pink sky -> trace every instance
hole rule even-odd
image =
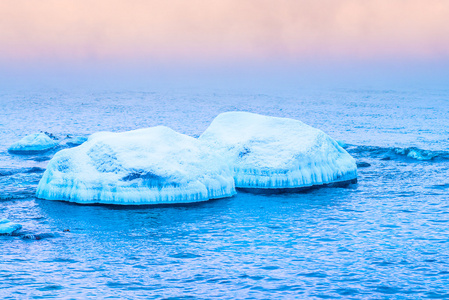
[[[61,61],[70,63],[91,62],[109,63],[113,61],[141,63],[200,62],[278,61],[297,62],[319,60],[365,60],[404,59],[426,61],[449,60],[449,0],[274,0],[53,0],[16,0],[0,2],[0,62],[30,63],[42,61]]]

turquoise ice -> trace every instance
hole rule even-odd
[[[19,224],[15,223],[3,218],[4,219],[0,219],[0,235],[10,235],[15,233],[21,229],[23,227]]]

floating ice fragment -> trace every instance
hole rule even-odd
[[[88,138],[83,136],[77,136],[71,137],[73,136],[67,136],[67,141],[65,142],[67,146],[72,147],[77,146],[82,144],[88,140]]]
[[[348,144],[341,140],[336,140],[336,141],[340,147],[341,147],[345,149],[348,147]]]
[[[4,219],[0,219],[0,235],[11,235],[15,233],[21,229],[23,227],[19,224],[15,223],[3,218]]]
[[[196,139],[176,132],[167,127],[160,126],[120,133],[101,132],[91,135],[88,141],[77,147],[63,150],[57,153],[49,163],[38,186],[37,197],[50,200],[63,200],[81,203],[135,204],[150,204],[196,202],[235,195],[235,187],[231,169],[224,159],[218,155],[209,151],[207,147]]]
[[[243,112],[230,112],[221,114],[215,118],[207,130],[201,135],[199,139],[209,145],[211,149],[226,157],[234,167],[234,175],[236,187],[245,188],[270,189],[283,189],[300,188],[340,182],[355,182],[357,177],[357,169],[355,160],[335,141],[320,130],[316,129],[297,120],[265,116]]]
[[[53,139],[45,133],[37,133],[31,134],[26,136],[19,141],[11,145],[7,150],[12,153],[22,154],[33,153],[44,152],[53,148],[57,146],[58,142]]]

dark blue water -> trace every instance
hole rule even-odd
[[[118,298],[122,299],[175,298],[226,298],[269,299],[292,298],[389,299],[449,298],[449,91],[411,90],[352,90],[334,89],[260,94],[248,92],[212,91],[198,92],[191,90],[177,91],[101,93],[48,91],[32,92],[2,92],[0,98],[0,216],[22,224],[23,228],[17,236],[0,236],[0,298]],[[219,112],[240,110],[299,119],[346,143],[348,152],[356,158],[359,166],[359,183],[345,188],[324,188],[296,194],[256,195],[241,192],[235,197],[191,205],[126,207],[108,206],[86,206],[54,201],[37,200],[34,196],[35,189],[52,152],[41,155],[23,156],[7,154],[7,147],[25,135],[43,130],[62,138],[68,134],[85,135],[101,130],[122,131],[162,124],[189,135],[198,136]]]

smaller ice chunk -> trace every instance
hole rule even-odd
[[[23,138],[19,141],[11,145],[8,149],[9,152],[14,153],[20,154],[33,153],[44,152],[53,148],[57,146],[58,142],[53,139],[45,133],[37,133],[28,135]]]
[[[3,218],[4,219],[0,219],[0,235],[11,235],[15,233],[21,229],[23,227],[19,224],[15,223]]]
[[[72,136],[68,137],[67,141],[65,142],[67,146],[72,147],[77,146],[82,144],[88,140],[88,138],[83,136],[77,136],[71,137]]]
[[[196,202],[217,198],[228,197],[235,194],[235,188],[232,170],[223,158],[216,154],[209,151],[208,147],[196,139],[176,132],[166,126],[148,128],[119,133],[99,132],[90,136],[88,141],[77,147],[61,150],[51,159],[39,183],[36,197],[49,200],[62,200],[80,203],[96,203],[130,205]]]
[[[241,188],[270,189],[294,189],[326,184],[357,181],[357,168],[355,160],[334,140],[320,130],[293,119],[273,117],[244,112],[227,112],[217,116],[199,139],[209,145],[210,149],[226,157],[234,167],[234,176],[236,187]]]
[[[336,140],[336,141],[340,147],[341,147],[345,149],[348,147],[348,144],[341,140]]]

